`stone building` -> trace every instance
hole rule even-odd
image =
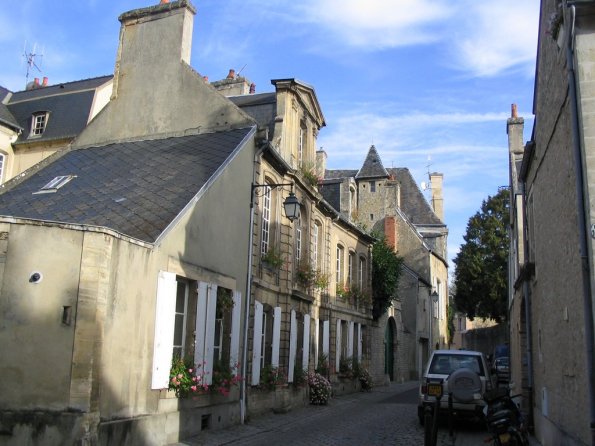
[[[121,30],[111,100],[70,145],[5,183],[0,199],[0,344],[4,345],[0,361],[0,426],[2,444],[117,444],[140,445],[173,443],[200,431],[239,422],[246,399],[235,386],[228,391],[220,376],[238,375],[245,324],[250,216],[249,200],[253,174],[252,164],[260,137],[254,120],[212,88],[189,64],[194,7],[186,0],[130,11],[120,16]],[[224,392],[195,393],[194,398],[182,399],[168,389],[173,357],[189,358],[200,370],[201,382]],[[53,118],[50,113],[47,132]]]
[[[295,79],[271,80],[276,91],[256,94],[249,81],[230,70],[228,77],[211,84],[257,121],[260,129],[268,133],[267,142],[255,159],[254,204],[252,291],[253,304],[248,347],[248,413],[258,413],[276,406],[304,403],[305,389],[298,384],[305,371],[323,370],[332,383],[336,394],[356,390],[359,383],[348,376],[354,360],[363,367],[374,369],[370,352],[372,323],[371,304],[371,246],[374,239],[334,209],[320,193],[316,165],[316,138],[325,121],[313,87]],[[292,192],[300,202],[301,214],[298,220],[290,222],[280,213],[281,204]],[[261,390],[272,370],[280,373],[290,386],[277,388],[273,394]],[[271,262],[271,258],[279,258],[280,262]]]
[[[46,76],[41,83],[37,78],[23,91],[13,93],[0,87],[0,184],[16,176],[53,154],[68,147],[74,139],[103,108],[109,101],[112,90],[113,76],[109,75],[80,81],[50,85]]]
[[[527,411],[537,438],[543,445],[594,445],[595,411],[593,352],[593,299],[594,269],[593,246],[595,175],[593,129],[594,96],[593,53],[595,49],[595,4],[591,2],[560,2],[552,0],[541,0],[534,106],[535,122],[530,141],[523,147],[521,138],[523,122],[514,112],[508,122],[512,209],[510,222],[512,237],[510,270],[510,339],[512,376],[515,392],[524,394],[523,406]]]
[[[430,175],[432,195],[430,207],[407,168],[385,168],[375,147],[371,146],[360,170],[326,170],[324,153],[319,153],[319,167],[324,174],[322,192],[326,199],[347,219],[358,225],[383,236],[399,256],[403,257],[404,263],[399,289],[388,314],[382,316],[372,344],[377,349],[375,365],[382,364],[384,374],[391,380],[400,381],[417,378],[431,351],[435,348],[444,348],[447,344],[447,323],[446,316],[448,299],[447,228],[443,221],[442,175],[437,173]]]

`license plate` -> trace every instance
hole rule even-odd
[[[505,433],[499,434],[499,439],[502,444],[508,444],[508,441],[509,443],[511,437],[509,433],[507,432]]]
[[[442,384],[440,383],[428,383],[427,386],[428,394],[429,396],[433,396],[438,398],[442,396]]]

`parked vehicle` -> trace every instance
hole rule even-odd
[[[494,388],[496,383],[491,373],[484,356],[481,352],[464,350],[437,350],[432,353],[425,370],[420,387],[419,395],[418,416],[420,423],[424,424],[424,411],[426,406],[431,406],[436,399],[433,395],[434,384],[441,383],[443,395],[440,402],[440,410],[443,414],[448,412],[448,396],[451,392],[453,396],[453,415],[458,418],[469,417],[482,420],[485,403],[483,395]]]
[[[484,396],[486,403],[484,410],[485,418],[488,431],[491,435],[490,439],[494,446],[528,446],[529,444],[527,429],[523,415],[511,396],[508,388],[499,388],[488,392]]]
[[[493,368],[497,377],[498,382],[508,382],[510,377],[509,364],[509,357],[500,357],[495,359]]]

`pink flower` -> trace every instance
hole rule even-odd
[[[192,373],[193,371],[193,369],[191,368],[187,370],[189,371],[187,372]]]
[[[179,379],[182,379],[183,377],[183,373],[182,375],[181,373],[177,375],[178,380]]]
[[[197,390],[197,386],[191,386],[191,390],[194,392],[198,391]]]

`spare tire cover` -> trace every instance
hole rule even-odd
[[[480,377],[477,373],[470,369],[466,368],[462,368],[451,373],[447,379],[447,388],[449,393],[452,393],[454,401],[465,403],[469,403],[476,399],[476,395],[481,395],[482,389],[482,385]]]

